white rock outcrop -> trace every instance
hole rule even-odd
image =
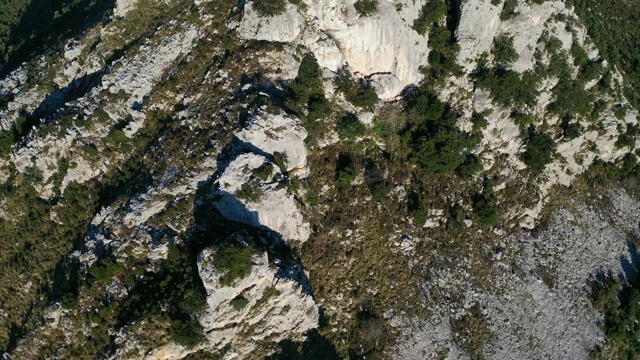
[[[425,1],[403,1],[400,10],[391,2],[379,0],[376,12],[370,16],[362,17],[356,12],[352,0],[323,0],[317,1],[305,0],[301,16],[294,7],[289,5],[283,14],[272,17],[262,18],[255,12],[250,3],[245,6],[244,15],[238,29],[241,38],[284,42],[294,45],[303,45],[315,55],[320,66],[335,72],[346,64],[358,75],[363,77],[378,74],[388,75],[381,78],[383,91],[379,93],[379,97],[385,100],[394,98],[408,85],[422,81],[420,69],[428,63],[428,54],[427,37],[419,34],[412,28],[413,21],[417,16]]]
[[[304,141],[308,134],[301,122],[298,118],[281,112],[277,114],[270,114],[265,111],[253,115],[242,130],[235,135],[241,140],[256,147],[261,150],[270,155],[277,153],[284,153],[286,156],[286,167],[291,176],[297,176],[301,178],[306,178],[309,174],[309,170],[307,166],[307,150]]]
[[[210,343],[221,349],[232,343],[235,354],[228,354],[227,358],[245,358],[253,349],[255,343],[266,339],[270,342],[276,343],[283,339],[303,340],[306,332],[318,326],[318,308],[313,299],[298,282],[288,277],[282,277],[279,273],[279,268],[270,266],[267,253],[254,255],[251,273],[246,278],[237,280],[235,284],[228,286],[221,285],[219,280],[220,274],[215,271],[214,257],[215,249],[207,248],[199,255],[198,262],[199,273],[207,292],[207,309],[200,319]],[[247,305],[237,310],[232,304],[234,299],[244,299]],[[248,338],[252,341],[241,341]]]
[[[296,204],[293,194],[289,194],[286,188],[278,186],[278,182],[273,180],[280,172],[276,165],[272,165],[272,173],[267,181],[261,181],[253,176],[253,171],[259,169],[267,164],[271,164],[269,160],[263,156],[252,153],[248,153],[239,156],[231,162],[216,182],[212,191],[215,197],[214,206],[227,218],[254,226],[263,226],[271,229],[282,235],[285,240],[305,241],[309,238],[310,232],[309,224],[305,222],[303,217]],[[244,184],[252,184],[258,195],[256,201],[244,198],[240,195]]]

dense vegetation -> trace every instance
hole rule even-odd
[[[598,278],[592,282],[593,306],[604,314],[604,322],[602,326],[607,339],[601,346],[597,347],[592,355],[596,359],[634,359],[640,357],[640,284],[637,279],[633,280],[628,284],[614,278],[612,274],[599,274]]]
[[[638,27],[640,16],[634,3],[623,0],[604,1],[600,0],[566,0],[568,6],[574,5],[577,15],[585,25],[591,38],[599,50],[601,56],[623,71],[623,75],[626,81],[624,94],[636,107],[640,106],[640,64],[638,58],[640,51],[640,31]]]
[[[5,64],[0,69],[0,75],[4,75],[14,67],[25,61],[29,61],[41,54],[50,55],[57,54],[61,49],[63,41],[102,20],[104,16],[110,12],[114,4],[113,0],[96,1],[76,0],[61,0],[55,1],[33,0],[10,0],[4,2],[0,9],[0,64]]]

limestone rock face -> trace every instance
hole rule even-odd
[[[309,170],[307,166],[307,151],[304,140],[307,136],[307,132],[298,118],[288,115],[283,112],[276,114],[270,114],[266,112],[259,112],[251,117],[243,130],[235,135],[241,140],[252,145],[273,156],[276,153],[286,154],[286,169],[290,174],[303,178],[309,176]]]
[[[268,338],[270,342],[276,343],[285,338],[303,340],[305,332],[318,326],[318,308],[313,299],[304,288],[308,286],[301,279],[305,277],[290,268],[270,267],[267,253],[254,255],[251,273],[246,278],[237,280],[235,284],[228,286],[221,285],[219,279],[220,274],[215,271],[214,257],[215,249],[205,249],[198,258],[198,267],[201,278],[207,291],[207,309],[200,319],[210,343],[221,349],[229,344],[233,344],[237,357],[232,354],[226,355],[230,358],[245,358],[252,349],[254,343]],[[244,299],[247,303],[242,309],[234,308],[233,300]],[[238,340],[249,336],[252,341],[238,344]]]
[[[281,171],[262,155],[250,153],[241,155],[232,161],[217,181],[212,191],[217,199],[213,201],[215,206],[225,217],[254,226],[263,226],[278,232],[287,240],[306,241],[310,234],[309,224],[305,222],[301,213],[297,206],[293,196],[288,194],[286,188],[280,188],[276,179]],[[272,174],[264,181],[255,178],[252,173],[268,165],[271,164]],[[245,196],[246,191],[243,185],[252,187],[256,195],[254,200]]]
[[[419,34],[411,27],[425,1],[410,1],[402,2],[402,10],[398,11],[393,3],[379,0],[376,14],[361,18],[354,8],[352,0],[328,0],[312,1],[306,0],[303,14],[305,21],[290,4],[282,15],[262,19],[253,9],[250,3],[245,6],[243,18],[239,26],[240,36],[246,39],[266,40],[291,43],[293,45],[301,44],[314,53],[321,66],[334,72],[347,64],[357,75],[365,77],[376,74],[389,75],[383,79],[385,91],[378,94],[383,99],[391,99],[398,95],[404,87],[421,81],[420,68],[428,63],[428,54],[427,37]],[[303,29],[302,36],[298,36]]]

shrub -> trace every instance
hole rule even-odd
[[[578,116],[585,117],[592,113],[593,105],[595,100],[592,94],[585,90],[583,85],[571,79],[570,75],[564,72],[560,77],[558,83],[553,89],[554,100],[548,105],[547,110],[560,116]]]
[[[496,63],[502,66],[507,66],[517,61],[519,57],[513,46],[513,38],[506,35],[502,35],[495,38],[493,42],[492,53],[494,55],[494,59]]]
[[[174,320],[171,325],[170,334],[173,341],[188,348],[192,348],[201,342],[205,339],[202,326],[195,319],[187,318],[182,320]]]
[[[347,101],[356,106],[368,110],[372,110],[378,100],[377,94],[374,88],[366,81],[359,81],[352,76],[348,71],[341,71],[335,79],[334,81],[334,85],[336,89],[344,94]]]
[[[236,191],[235,195],[240,199],[244,200],[248,202],[255,203],[260,201],[263,195],[263,191],[259,184],[253,181],[250,181],[245,183]]]
[[[248,300],[245,298],[241,296],[238,296],[230,301],[230,305],[235,309],[233,310],[239,311],[245,308],[248,304]]]
[[[563,136],[570,140],[579,137],[582,132],[582,126],[576,121],[571,122],[571,118],[565,117],[562,121],[560,125],[563,131]]]
[[[409,116],[416,125],[403,134],[404,140],[409,146],[409,159],[420,167],[425,174],[437,174],[451,172],[464,162],[463,149],[475,145],[468,134],[461,131],[456,124],[457,114],[450,112],[434,95],[422,94],[409,105]]]
[[[596,359],[632,359],[640,357],[640,326],[638,326],[638,315],[640,311],[640,285],[637,279],[633,279],[627,284],[621,283],[621,281],[614,278],[612,274],[603,275],[599,274],[597,279],[592,283],[592,302],[595,308],[604,314],[604,323],[601,324],[607,339],[602,346],[598,346],[592,355]]]
[[[307,119],[302,119],[312,121],[305,121],[305,125],[310,133],[314,133],[314,124],[313,120],[330,116],[332,112],[330,105],[324,95],[323,83],[321,78],[322,72],[315,58],[312,54],[306,54],[302,60],[296,77],[293,82],[288,85],[288,92],[291,99],[289,103],[292,108],[298,108],[302,104],[308,112]]]
[[[476,76],[478,80],[477,84],[481,88],[489,90],[491,94],[491,98],[500,105],[505,107],[514,106],[528,106],[530,107],[535,106],[539,92],[537,89],[538,85],[538,79],[532,72],[528,71],[520,75],[514,71],[502,68],[495,69],[481,69],[476,72]]]
[[[427,34],[433,26],[437,25],[440,21],[446,17],[448,9],[445,0],[428,0],[423,6],[419,14],[418,18],[414,21],[413,25],[413,29],[420,34],[423,35]]]
[[[241,279],[245,277],[250,273],[252,265],[251,260],[254,252],[252,248],[248,247],[244,247],[234,244],[225,244],[218,248],[216,253],[214,265],[216,269],[222,272],[221,283],[228,286],[234,283],[237,279]]]
[[[264,16],[269,17],[278,15],[282,13],[286,10],[286,0],[253,0],[253,6],[260,16]]]
[[[482,165],[478,157],[473,154],[468,154],[463,162],[457,167],[455,171],[458,176],[463,179],[472,179],[473,175],[477,173],[483,169]]]
[[[556,147],[555,143],[549,135],[545,133],[536,132],[532,131],[527,140],[526,145],[526,150],[522,157],[524,162],[533,174],[538,174],[542,172],[547,164],[551,161]]]
[[[626,128],[626,131],[622,134],[620,134],[615,144],[616,147],[619,148],[628,147],[632,149],[635,145],[636,138],[640,133],[640,125],[636,125],[629,123]]]
[[[495,199],[491,196],[487,197],[486,195],[482,194],[477,194],[472,197],[474,213],[476,214],[480,223],[487,226],[494,226],[498,219],[498,212],[495,206]]]
[[[358,119],[356,115],[347,111],[344,115],[339,118],[336,124],[336,129],[341,139],[355,139],[356,137],[364,135],[366,128]]]
[[[268,162],[266,162],[261,166],[253,171],[253,175],[264,182],[266,182],[270,177],[273,172],[274,167],[273,167],[272,163]]]
[[[514,17],[519,13],[515,10],[518,4],[518,0],[505,0],[504,3],[503,8],[500,15],[500,19],[503,21],[510,19]]]
[[[354,6],[356,10],[360,17],[364,17],[372,15],[377,9],[377,1],[379,0],[357,0],[354,4]]]

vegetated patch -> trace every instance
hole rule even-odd
[[[217,249],[214,262],[216,269],[222,273],[221,278],[221,283],[227,286],[231,285],[238,279],[244,278],[250,273],[252,266],[252,262],[251,262],[254,251],[251,247],[248,246],[244,247],[238,244],[233,243],[231,244],[224,244]]]
[[[516,11],[516,9],[518,5],[518,0],[504,0],[504,4],[502,10],[500,14],[500,19],[503,21],[508,20],[514,17],[520,13]]]
[[[257,11],[260,16],[266,17],[270,17],[278,15],[283,13],[286,9],[286,4],[287,4],[286,0],[253,0],[253,8]]]
[[[522,159],[532,174],[540,174],[548,163],[550,163],[555,152],[556,146],[554,140],[547,134],[543,132],[539,132],[532,126],[529,131],[525,146],[526,150],[522,156]]]
[[[363,80],[355,79],[351,73],[347,70],[343,70],[339,72],[334,81],[335,88],[339,91],[344,94],[347,101],[356,106],[369,111],[372,111],[378,100],[376,91],[367,80]]]
[[[353,140],[357,137],[365,135],[366,129],[365,125],[360,122],[356,115],[350,112],[346,112],[336,121],[336,130],[341,139],[349,140]]]
[[[453,341],[459,346],[466,351],[472,360],[477,360],[482,359],[482,346],[491,340],[493,336],[489,328],[489,323],[483,314],[480,304],[476,303],[468,309],[464,315],[458,318],[452,318],[450,321],[451,330],[453,335]]]
[[[493,42],[492,53],[494,57],[494,61],[498,64],[498,66],[506,67],[512,64],[518,60],[519,56],[513,46],[513,38],[506,35],[502,35],[495,37]]]
[[[377,11],[377,8],[378,0],[357,0],[354,4],[354,6],[356,10],[360,17],[364,17],[369,16],[373,14]]]
[[[640,92],[636,90],[640,87],[640,69],[638,65],[638,49],[640,49],[640,30],[638,26],[637,8],[635,4],[624,0],[569,0],[567,6],[573,4],[576,13],[586,28],[589,36],[593,41],[598,49],[601,56],[612,64],[620,68],[625,81],[624,94],[637,109],[640,104]]]
[[[241,185],[240,189],[236,190],[235,195],[240,199],[251,203],[255,203],[259,202],[262,198],[264,193],[260,185],[257,181],[250,181],[252,180],[246,182]]]
[[[240,311],[242,310],[248,305],[249,301],[241,295],[236,297],[230,301],[230,305],[235,309],[233,310]]]
[[[425,3],[420,11],[419,16],[414,21],[413,25],[413,29],[421,35],[425,35],[433,26],[437,26],[440,21],[447,15],[447,3],[443,0],[430,0]]]
[[[632,359],[640,357],[640,328],[638,324],[640,311],[640,285],[637,278],[625,283],[618,279],[612,274],[599,273],[591,281],[593,307],[604,314],[604,321],[601,326],[606,336],[606,341],[602,344],[597,346],[592,355],[596,359],[610,359],[614,358],[625,359]]]

